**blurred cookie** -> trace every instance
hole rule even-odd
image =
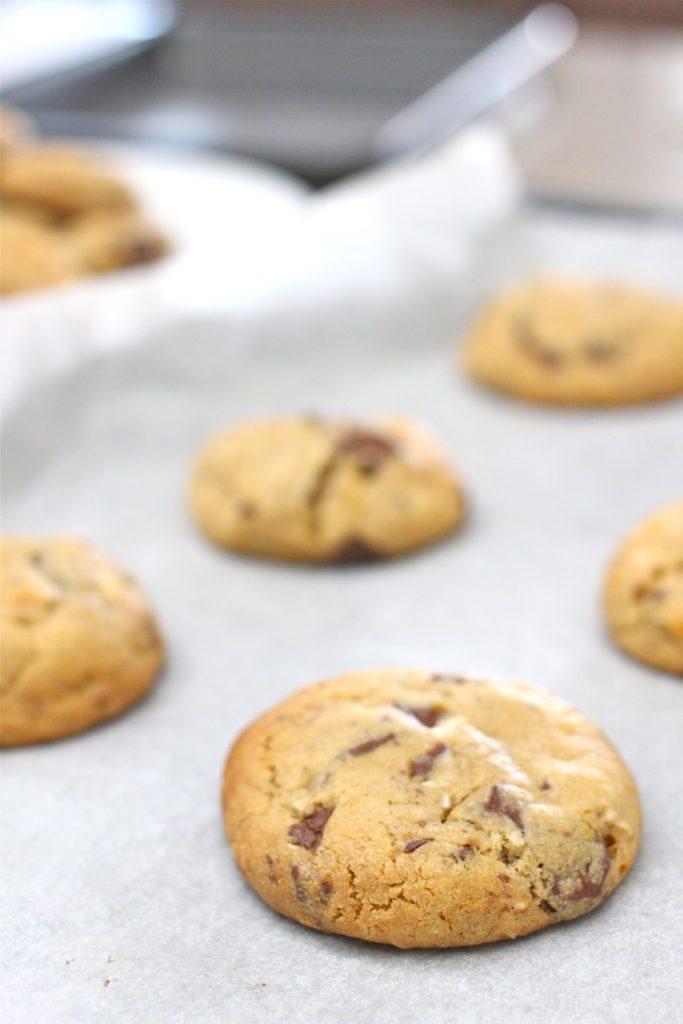
[[[160,669],[163,657],[162,644],[150,607],[136,582],[93,546],[76,538],[5,538],[0,543],[0,565],[3,580],[0,631],[3,660],[0,672],[0,746],[16,746],[51,740],[77,733],[120,713],[147,693]]]
[[[78,276],[81,270],[78,256],[62,235],[32,218],[3,210],[0,220],[0,294],[7,294],[64,283]]]
[[[683,500],[662,508],[641,522],[624,540],[610,565],[605,582],[604,603],[607,624],[617,645],[634,658],[656,668],[683,676]]]
[[[524,284],[493,300],[481,313],[464,345],[464,363],[472,376],[497,389],[519,397],[545,403],[585,405],[613,405],[644,402],[683,392],[683,306],[672,299],[627,285],[595,282],[547,279]]]
[[[273,909],[311,928],[405,948],[463,946],[516,937],[586,914],[604,901],[631,867],[640,841],[640,809],[636,787],[624,763],[595,725],[565,702],[533,687],[410,670],[395,669],[349,674],[298,692],[267,712],[242,733],[229,755],[224,774],[223,803],[225,826],[238,866],[248,882]]]
[[[0,166],[0,194],[8,201],[32,204],[45,208],[59,218],[98,209],[122,209],[135,207],[132,197],[126,186],[107,170],[105,165],[91,155],[50,145],[34,146],[7,153]]]
[[[136,212],[93,212],[77,219],[69,232],[70,240],[87,270],[92,273],[104,272],[129,266],[157,261],[168,251],[168,244],[163,235],[150,223]]]
[[[209,440],[200,452],[193,474],[190,496],[192,509],[200,528],[216,543],[243,553],[297,561],[350,562],[391,557],[431,543],[453,531],[464,515],[464,500],[459,482],[437,442],[414,422],[406,419],[387,420],[369,425],[302,417],[248,422],[226,430]]]

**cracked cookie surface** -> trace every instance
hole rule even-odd
[[[305,417],[245,422],[210,439],[200,451],[191,482],[190,499],[194,517],[205,534],[216,543],[242,553],[295,561],[324,562],[366,561],[395,556],[426,545],[452,532],[464,516],[464,499],[458,479],[437,442],[415,422],[407,419],[382,420],[370,425]]]
[[[405,948],[471,945],[520,936],[587,913],[605,900],[631,866],[640,840],[639,797],[627,767],[595,725],[565,702],[533,687],[421,671],[392,669],[349,674],[299,691],[266,713],[243,732],[228,755],[223,782],[224,823],[238,865],[246,880],[273,909],[312,928]]]
[[[617,645],[634,658],[651,666],[683,676],[683,499],[661,508],[643,521],[626,537],[609,566],[604,587],[604,607],[607,624]]]
[[[0,673],[0,746],[16,746],[55,739],[76,733],[120,713],[147,693],[159,671],[163,660],[162,642],[146,598],[135,581],[90,543],[74,538],[43,538],[7,537],[0,540],[0,568],[2,579],[0,615],[0,644],[3,652]]]
[[[463,347],[464,363],[471,375],[488,385],[512,395],[542,403],[584,405],[614,405],[644,402],[683,393],[683,306],[674,299],[625,284],[593,281],[547,279],[529,282],[506,292],[489,303],[477,319]]]

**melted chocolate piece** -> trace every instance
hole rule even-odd
[[[503,790],[495,784],[491,789],[489,797],[483,809],[487,812],[504,816],[510,819],[520,830],[524,831],[524,823],[520,809],[511,801],[507,799]]]
[[[351,748],[347,751],[351,756],[356,757],[366,754],[389,742],[395,738],[395,734],[390,732],[386,734],[370,739]]]
[[[542,899],[539,903],[539,907],[547,913],[551,913],[552,914],[556,913],[556,909],[546,900]]]
[[[468,845],[463,845],[456,850],[454,855],[456,859],[463,862],[470,858],[475,853],[474,848]]]
[[[333,812],[333,808],[320,807],[300,821],[289,827],[288,834],[294,843],[309,850],[316,849],[321,841],[324,829],[329,818]]]
[[[326,880],[321,883],[320,890],[320,899],[322,903],[327,903],[333,890],[333,885],[328,881]]]
[[[421,755],[410,762],[409,767],[409,775],[412,777],[418,777],[423,778],[429,775],[437,759],[447,748],[446,744],[439,742],[429,749],[425,754]]]
[[[440,710],[434,707],[426,705],[415,706],[411,706],[401,703],[396,703],[395,707],[415,718],[428,728],[432,728],[441,716]]]
[[[383,558],[384,554],[359,538],[351,537],[344,541],[335,554],[334,561],[338,563],[370,562]]]
[[[597,880],[593,880],[590,875],[592,861],[589,862],[585,869],[578,873],[579,886],[568,892],[563,891],[563,883],[568,880],[558,879],[554,884],[551,891],[552,895],[557,896],[565,901],[595,900],[602,894],[611,862],[608,845],[605,844],[602,866]]]
[[[403,852],[408,853],[412,853],[420,847],[428,843],[433,841],[432,838],[417,838],[407,841],[403,848]]]
[[[351,456],[359,465],[364,473],[371,474],[377,472],[384,462],[396,453],[397,449],[393,441],[373,431],[359,429],[351,431],[342,438],[338,445],[337,452],[339,456]]]

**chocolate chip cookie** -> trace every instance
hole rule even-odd
[[[492,301],[481,313],[464,345],[464,364],[473,377],[494,388],[522,398],[543,403],[581,405],[614,405],[644,402],[683,393],[683,306],[672,299],[631,286],[603,282],[549,279],[531,282],[514,288]]]
[[[620,757],[593,723],[559,698],[529,686],[419,671],[393,669],[349,674],[299,691],[266,713],[243,732],[231,750],[224,773],[223,804],[225,826],[239,868],[251,886],[275,910],[312,928],[405,948],[463,946],[516,937],[586,914],[603,902],[619,883],[635,859],[640,837],[640,807],[635,784]]]
[[[0,612],[1,665],[0,674],[0,746],[18,746],[68,736],[114,716],[138,700],[149,690],[162,665],[162,643],[148,602],[135,581],[92,545],[78,539],[9,537],[0,540],[0,567],[2,575],[2,602]]]
[[[426,545],[452,532],[464,516],[464,500],[459,481],[434,438],[410,419],[392,419],[370,425],[303,417],[249,422],[230,428],[209,440],[201,450],[193,474],[190,493],[192,511],[201,529],[217,544],[247,554],[305,562],[349,562],[388,558]]]
[[[634,658],[654,667],[683,676],[683,500],[662,508],[644,520],[627,536],[615,555],[607,573],[604,591],[604,608],[608,626],[617,645]]]

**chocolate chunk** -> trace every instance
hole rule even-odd
[[[506,883],[510,881],[510,876],[506,874],[502,873],[498,873],[498,878],[502,881]]]
[[[565,360],[563,354],[554,349],[537,337],[530,323],[526,320],[519,320],[515,326],[515,335],[516,341],[520,348],[534,360],[549,369],[558,369]]]
[[[429,775],[437,759],[447,748],[446,744],[439,742],[429,749],[425,754],[421,755],[410,762],[409,767],[409,774],[412,778],[416,776],[422,778]]]
[[[375,473],[387,459],[397,453],[396,444],[391,440],[377,433],[366,430],[353,430],[344,436],[338,445],[337,452],[340,456],[352,456],[366,474]]]
[[[539,784],[539,788],[544,791],[550,790],[552,787],[550,783],[546,780],[542,780]]]
[[[489,797],[483,809],[487,812],[505,816],[511,820],[520,830],[524,831],[524,823],[520,809],[506,797],[501,787],[494,785],[491,789]]]
[[[253,517],[256,511],[256,507],[252,502],[244,501],[239,501],[237,504],[237,510],[240,517],[245,519],[249,519]]]
[[[590,360],[598,363],[609,362],[620,355],[620,349],[613,344],[598,341],[596,342],[588,342],[583,347],[583,351],[586,357]]]
[[[403,852],[408,853],[412,853],[420,847],[434,840],[431,838],[417,838],[408,841],[404,846]]]
[[[426,705],[416,706],[411,706],[400,703],[396,703],[395,707],[417,719],[425,726],[431,728],[436,724],[441,715],[440,710],[434,707]]]
[[[551,891],[554,896],[558,896],[565,901],[594,900],[602,894],[611,863],[611,859],[608,846],[605,844],[604,854],[600,872],[596,878],[592,878],[590,873],[593,861],[589,861],[585,869],[578,873],[578,886],[570,887],[573,879],[558,879],[554,884]]]
[[[338,563],[368,562],[375,561],[384,557],[384,554],[361,539],[354,537],[348,537],[337,550],[334,559]]]
[[[547,913],[556,913],[556,909],[546,900],[543,899],[539,901],[539,907]]]
[[[309,850],[316,849],[320,843],[326,823],[333,812],[333,808],[320,807],[300,821],[289,827],[288,834],[294,843]]]
[[[390,732],[386,734],[370,739],[355,746],[349,749],[348,752],[351,756],[356,757],[366,754],[389,742],[395,738],[395,734]]]
[[[456,850],[454,855],[456,859],[463,862],[473,856],[475,852],[472,846],[468,845],[463,845]]]
[[[321,883],[320,890],[320,898],[321,902],[326,903],[329,901],[330,896],[333,891],[333,885],[328,881],[326,880]]]
[[[131,240],[126,247],[124,258],[126,261],[134,264],[141,263],[150,262],[158,258],[160,254],[158,243],[145,238],[141,237],[140,238]]]

